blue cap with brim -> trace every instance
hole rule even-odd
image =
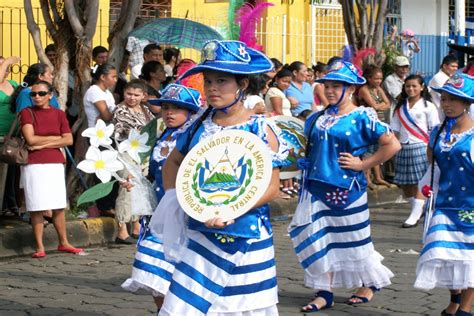
[[[315,81],[322,83],[326,81],[337,81],[346,83],[352,85],[362,85],[366,83],[366,79],[358,75],[357,68],[353,64],[340,60],[338,60],[329,65],[329,69],[327,74],[323,77]]]
[[[164,103],[174,104],[175,105],[189,110],[193,112],[198,112],[200,108],[201,104],[201,97],[200,92],[194,89],[184,86],[184,85],[172,83],[167,86],[161,92],[162,96],[157,99],[152,99],[148,100],[148,103],[160,106]]]
[[[230,40],[212,40],[207,42],[206,43],[201,52],[201,63],[184,73],[179,79],[208,70],[223,72],[234,74],[254,74],[265,73],[273,70],[274,66],[270,59],[264,54],[254,49],[250,48],[243,42]]]
[[[466,74],[459,74],[455,73],[441,88],[430,87],[435,91],[440,93],[444,91],[447,93],[469,101],[470,103],[474,103],[474,78],[469,76]]]

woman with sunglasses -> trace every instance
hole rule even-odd
[[[33,106],[33,101],[29,94],[31,91],[31,85],[38,81],[44,81],[52,85],[54,77],[52,69],[48,65],[41,63],[37,63],[30,66],[21,84],[15,91],[12,97],[11,104],[11,112],[16,113],[21,112],[24,108]],[[59,103],[54,93],[52,93],[50,103],[51,106],[59,109],[60,107]]]
[[[64,209],[67,204],[64,168],[65,158],[59,149],[73,144],[72,134],[65,113],[52,107],[50,103],[52,96],[53,89],[50,83],[45,81],[38,81],[30,86],[31,90],[29,94],[33,102],[34,107],[23,109],[20,114],[21,130],[29,147],[28,164],[22,167],[23,180],[27,210],[30,214],[33,231],[36,243],[36,250],[32,258],[42,258],[46,256],[43,240],[43,210],[53,210],[53,223],[59,239],[58,251],[76,254],[82,252],[82,249],[76,248],[71,245],[67,238]]]

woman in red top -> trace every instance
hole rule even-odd
[[[21,111],[20,115],[22,132],[29,147],[28,164],[22,167],[26,207],[31,216],[31,222],[36,243],[36,251],[32,258],[41,258],[46,256],[43,241],[43,211],[53,209],[53,223],[58,235],[59,242],[58,251],[73,253],[80,253],[82,249],[74,248],[68,241],[67,236],[64,209],[67,204],[64,168],[65,159],[60,149],[73,143],[71,131],[65,113],[60,110],[50,106],[50,101],[53,89],[50,83],[43,81],[38,81],[31,86],[30,96],[33,102],[34,106]]]

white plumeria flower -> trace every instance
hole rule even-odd
[[[111,137],[113,133],[114,129],[114,125],[112,124],[107,125],[103,120],[99,119],[94,127],[88,128],[82,132],[82,136],[90,138],[90,144],[95,147],[104,146],[109,146],[113,143]]]
[[[115,175],[116,172],[124,168],[123,164],[117,159],[118,153],[117,151],[109,150],[100,151],[97,147],[90,146],[86,154],[86,159],[80,162],[77,167],[81,170],[85,172],[90,174],[95,173],[98,178],[104,183],[109,182],[113,174]]]
[[[140,134],[136,129],[132,129],[128,135],[128,139],[120,143],[118,147],[119,152],[122,153],[127,152],[133,160],[140,164],[141,161],[139,153],[143,153],[149,151],[150,146],[146,145],[149,137],[148,133]]]

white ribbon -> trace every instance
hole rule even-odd
[[[186,247],[188,241],[186,235],[187,218],[184,211],[180,206],[177,197],[175,188],[166,191],[164,195],[153,214],[149,226],[152,234],[156,237],[162,240],[166,260],[177,262],[181,261],[183,251]]]

